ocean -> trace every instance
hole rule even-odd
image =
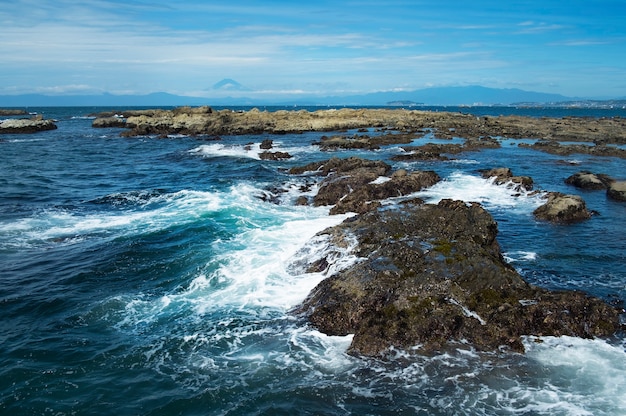
[[[605,191],[583,191],[565,184],[563,179],[583,169],[626,180],[626,160],[585,155],[557,156],[517,146],[532,139],[501,139],[503,148],[464,153],[447,162],[389,162],[401,150],[393,145],[374,151],[352,150],[322,153],[314,144],[324,133],[223,137],[219,140],[185,136],[120,138],[121,129],[92,129],[90,114],[107,108],[30,108],[57,121],[58,129],[31,135],[0,135],[0,414],[23,415],[626,415],[626,337],[621,333],[606,341],[561,337],[525,338],[526,353],[481,352],[460,341],[445,351],[426,355],[398,349],[386,360],[350,356],[345,352],[352,338],[326,336],[290,313],[326,275],[302,271],[301,261],[327,249],[328,242],[315,235],[351,215],[328,216],[329,207],[298,206],[294,200],[311,189],[311,178],[286,174],[288,168],[335,156],[385,160],[396,168],[434,170],[445,180],[417,195],[431,203],[447,198],[480,202],[499,223],[499,242],[505,257],[530,283],[557,290],[580,290],[617,304],[626,299],[626,204],[607,199]],[[479,169],[509,166],[515,175],[532,176],[537,190],[579,194],[597,214],[587,221],[571,225],[554,225],[534,220],[532,211],[541,204],[540,193],[519,193],[480,177]],[[473,112],[478,115],[518,114],[534,116],[626,116],[626,110],[489,108],[434,109]],[[261,140],[273,139],[275,150],[289,152],[293,159],[266,162],[258,157]],[[341,268],[357,260],[348,252],[338,257],[334,267]],[[440,141],[428,135],[413,144]]]

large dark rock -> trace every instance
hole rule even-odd
[[[386,175],[391,169],[389,165],[381,161],[374,161],[354,157],[346,159],[332,158],[328,160],[312,163],[301,167],[297,167],[290,169],[290,173],[295,174],[312,173],[319,176],[326,176],[322,183],[318,192],[313,200],[314,206],[321,206],[334,205],[353,190],[377,179],[378,177]]]
[[[281,152],[279,151],[275,152],[266,151],[259,153],[260,160],[281,160],[288,159],[292,157],[292,155],[286,152]]]
[[[294,174],[311,173],[325,177],[321,182],[318,192],[313,199],[313,205],[318,206],[333,206],[330,211],[331,214],[338,214],[350,212],[361,213],[375,209],[380,206],[380,201],[394,197],[406,196],[431,186],[440,181],[440,177],[433,171],[418,171],[409,173],[403,170],[398,171],[388,177],[391,167],[384,162],[353,157],[346,159],[332,158],[328,160],[314,163],[301,167],[291,168],[290,173]]]
[[[438,174],[432,171],[416,171],[409,173],[403,170],[395,171],[391,177],[380,182],[368,182],[357,188],[352,188],[352,191],[340,199],[330,211],[330,214],[340,214],[349,212],[362,213],[377,208],[380,204],[376,202],[390,198],[406,196],[432,186],[441,180]]]
[[[591,212],[587,210],[585,202],[583,198],[577,195],[567,195],[557,192],[551,192],[547,194],[547,202],[534,210],[533,214],[538,219],[552,222],[565,224],[582,221],[591,217]]]
[[[355,247],[351,252],[362,260],[322,281],[295,312],[302,314],[319,330],[330,335],[354,334],[349,353],[371,356],[383,355],[389,348],[410,349],[417,345],[424,351],[444,349],[450,341],[468,341],[481,350],[495,350],[504,345],[515,351],[523,351],[522,335],[551,336],[568,335],[588,338],[613,334],[619,327],[618,311],[603,302],[578,292],[551,292],[529,285],[503,259],[496,240],[497,224],[479,204],[468,205],[461,201],[443,200],[437,205],[408,203],[401,209],[376,210],[359,215],[321,233],[328,236],[333,247]],[[311,260],[310,271],[330,270],[336,253],[330,250],[324,258]]]
[[[594,190],[605,189],[614,181],[607,175],[601,174],[595,174],[591,172],[587,171],[582,171],[568,177],[565,181],[565,183],[569,184],[582,189]]]

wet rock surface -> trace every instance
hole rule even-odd
[[[537,219],[558,223],[568,224],[585,220],[590,218],[592,213],[587,210],[586,204],[583,198],[577,195],[568,195],[557,192],[551,192],[546,195],[547,202],[536,209],[533,213]]]
[[[340,214],[349,212],[362,213],[381,207],[381,201],[389,198],[406,196],[431,186],[442,179],[434,171],[416,171],[408,173],[404,170],[395,171],[390,177],[391,166],[381,161],[374,161],[358,158],[340,159],[336,157],[325,161],[317,162],[301,167],[292,168],[289,173],[296,174],[302,174],[307,173],[325,177],[320,184],[319,190],[313,199],[313,206],[332,206],[330,214]]]
[[[572,185],[578,188],[592,190],[607,189],[614,180],[607,175],[601,174],[595,174],[591,172],[587,171],[581,171],[565,179],[565,183]]]
[[[497,223],[479,204],[466,204],[460,201],[444,200],[437,205],[408,202],[397,209],[375,210],[359,215],[321,233],[336,247],[354,247],[353,251],[361,260],[321,282],[295,312],[304,315],[319,330],[330,335],[355,334],[349,352],[360,355],[381,356],[390,348],[409,349],[418,345],[420,351],[439,350],[452,341],[468,341],[479,349],[494,350],[505,346],[514,351],[523,351],[521,335],[549,336],[568,335],[588,338],[613,334],[619,327],[618,311],[601,301],[577,292],[552,292],[529,285],[503,259],[496,239]],[[330,252],[327,257],[311,263],[310,269],[316,271],[327,269],[334,258]]]

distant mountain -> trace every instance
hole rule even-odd
[[[318,96],[278,97],[274,96],[254,97],[236,96],[235,92],[248,91],[236,81],[227,78],[215,84],[212,89],[220,91],[220,96],[209,98],[181,96],[161,92],[145,95],[112,95],[114,94],[53,96],[34,94],[7,96],[0,96],[0,107],[19,107],[74,106],[134,106],[157,107],[189,105],[235,106],[276,105],[313,105],[356,106],[415,105],[510,105],[516,103],[554,103],[579,100],[573,97],[514,89],[497,89],[478,86],[456,87],[439,87],[422,89],[411,91],[400,91],[380,92],[347,96]],[[233,91],[233,96],[223,97],[223,91]]]
[[[348,105],[356,103],[363,105],[378,105],[396,102],[412,102],[427,105],[508,105],[518,102],[533,102],[544,103],[571,100],[573,98],[561,95],[526,91],[518,89],[497,89],[478,86],[468,86],[464,87],[436,87],[410,91],[401,91],[381,92],[344,97],[330,97],[331,101]]]
[[[238,82],[230,78],[226,78],[213,85],[213,90],[240,91],[248,91],[250,90]]]

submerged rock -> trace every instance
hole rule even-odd
[[[585,202],[583,198],[577,195],[567,195],[557,192],[551,192],[547,194],[547,202],[543,205],[537,208],[533,213],[537,219],[549,221],[556,223],[570,223],[582,221],[591,217],[591,213],[587,210]]]
[[[603,302],[578,292],[552,292],[529,285],[503,259],[496,239],[497,223],[478,203],[468,205],[461,201],[443,200],[438,205],[407,203],[400,209],[375,210],[357,216],[322,232],[335,247],[355,247],[351,252],[361,260],[322,281],[295,312],[303,315],[319,330],[329,335],[355,334],[348,352],[359,355],[381,356],[390,348],[410,349],[418,345],[423,352],[445,348],[450,341],[470,342],[478,349],[493,351],[504,345],[514,351],[523,351],[522,335],[551,336],[567,335],[587,338],[610,335],[619,328],[618,311]],[[331,249],[327,256],[310,263],[310,271],[329,270],[334,258]]]

